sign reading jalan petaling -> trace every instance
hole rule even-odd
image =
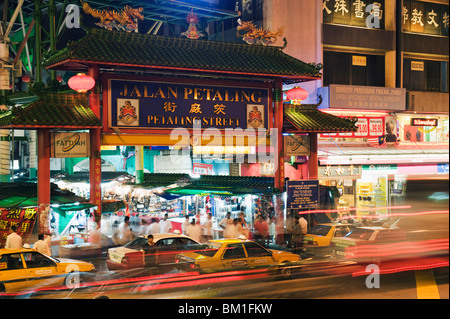
[[[269,87],[245,87],[204,84],[196,81],[195,83],[165,82],[143,79],[117,79],[109,78],[108,83],[108,127],[123,129],[168,128],[191,128],[195,125],[201,125],[201,129],[214,128],[221,129],[236,128],[245,129],[249,128],[258,129],[268,128],[269,92]]]

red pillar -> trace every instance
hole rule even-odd
[[[316,133],[309,133],[310,137],[310,155],[308,159],[308,162],[309,172],[308,176],[310,180],[317,180],[318,178],[318,134]]]
[[[94,216],[94,219],[100,228],[101,212],[101,181],[102,183],[101,174],[101,128],[96,128],[94,129],[90,129],[90,203],[97,206],[97,209]],[[88,74],[89,76],[93,77],[96,83],[95,87],[89,92],[89,105],[91,109],[98,118],[100,118],[100,102],[99,73],[99,69],[97,65],[89,67]]]
[[[51,154],[50,145],[50,136],[49,129],[39,129],[37,133],[38,145],[38,158],[37,181],[37,195],[39,212],[38,227],[38,233],[41,234],[50,233],[49,224],[49,216],[51,188],[50,183],[50,158]]]
[[[277,139],[276,151],[277,151],[278,160],[276,164],[276,168],[274,182],[274,187],[280,190],[280,192],[284,192],[285,188],[285,182],[284,159],[284,150],[283,127],[283,121],[284,115],[283,104],[282,83],[281,78],[275,81],[274,98],[275,111],[274,118],[274,128],[276,129]]]

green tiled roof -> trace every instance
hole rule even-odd
[[[62,68],[74,63],[113,65],[205,72],[226,73],[275,77],[279,77],[291,82],[297,82],[318,79],[321,75],[317,68],[284,53],[281,47],[241,44],[232,43],[159,36],[96,29],[92,29],[86,36],[75,42],[70,42],[66,48],[49,57],[44,66],[48,68]]]
[[[356,119],[342,118],[322,112],[317,109],[317,105],[299,105],[285,104],[284,109],[285,119],[294,127],[294,131],[314,133],[314,132],[321,133],[346,132],[354,132],[357,130]],[[289,131],[286,126],[285,124],[285,129]]]
[[[92,111],[87,105],[87,100],[85,95],[73,94],[48,94],[39,96],[37,100],[26,105],[14,107],[6,111],[0,112],[0,127],[25,128],[84,128],[101,127],[101,121]]]

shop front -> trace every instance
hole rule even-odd
[[[340,193],[338,209],[342,209],[341,213],[348,213],[344,210],[350,207],[350,212],[358,216],[388,214],[406,204],[408,181],[432,179],[448,179],[448,160],[449,156],[448,145],[448,114],[439,114],[407,112],[405,89],[366,87],[339,85],[330,85],[330,88],[321,88],[326,97],[323,111],[341,117],[352,116],[356,118],[357,132],[348,133],[320,134],[319,139],[319,159],[322,183],[338,187]],[[349,175],[349,171],[359,172],[353,176]]]

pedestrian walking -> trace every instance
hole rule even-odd
[[[195,219],[192,219],[190,225],[187,230],[187,236],[188,236],[197,241],[200,242],[202,241],[202,237],[203,231],[199,221],[197,223]]]
[[[160,225],[155,217],[151,219],[151,223],[148,227],[146,231],[146,235],[153,235],[157,234],[161,232],[160,227]]]
[[[233,219],[231,219],[231,212],[227,212],[226,217],[221,220],[219,224],[219,225],[223,230],[223,238],[233,238],[228,236],[229,231],[230,227],[233,223]]]
[[[291,242],[292,248],[297,249],[301,247],[302,247],[303,237],[302,227],[300,223],[299,222],[299,218],[300,217],[296,216],[294,218],[294,223]]]
[[[147,243],[141,246],[141,251],[143,251],[144,266],[148,267],[154,267],[158,265],[159,261],[158,251],[156,246],[154,242],[154,238],[151,234],[147,236]]]
[[[166,212],[163,219],[159,221],[160,231],[162,233],[168,233],[172,232],[172,225],[171,221],[168,220],[168,215]]]
[[[212,231],[213,224],[212,213],[208,213],[207,215],[207,219],[204,225],[203,224],[204,236],[204,241],[207,242],[213,239],[213,229]]]
[[[268,238],[269,234],[269,228],[267,222],[262,214],[260,214],[257,221],[255,223],[255,240],[261,244],[262,245],[264,245],[265,240]]]
[[[12,225],[10,228],[10,234],[7,236],[5,246],[6,249],[17,249],[22,248],[23,244],[23,241],[21,236],[17,234],[17,229],[19,228],[15,225]]]
[[[189,215],[187,213],[185,216],[185,220],[182,224],[182,232],[185,236],[186,234],[187,228],[189,227],[190,223],[189,219]]]
[[[130,224],[129,220],[130,218],[129,216],[125,216],[124,221],[120,224],[116,230],[115,235],[113,233],[113,241],[117,244],[122,246],[132,240],[133,236],[133,234],[129,224]]]
[[[51,256],[50,248],[44,240],[44,234],[38,234],[38,241],[36,241],[33,245],[33,249],[34,249],[39,252],[48,256]]]

